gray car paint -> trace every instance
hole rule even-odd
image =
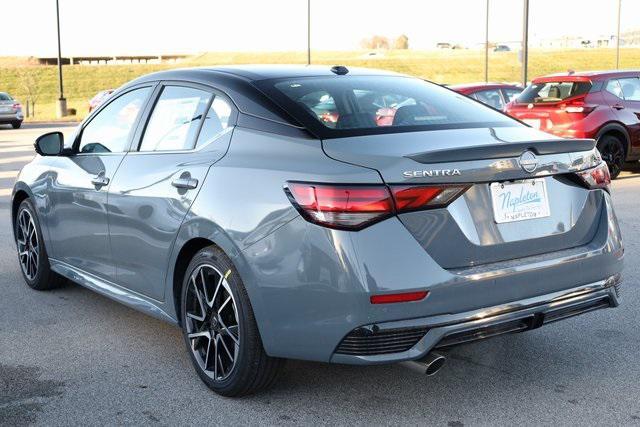
[[[38,157],[21,172],[13,193],[26,192],[36,203],[53,270],[101,293],[164,320],[177,323],[176,299],[182,279],[174,280],[175,269],[183,249],[196,240],[218,245],[230,256],[247,289],[265,348],[271,356],[330,361],[338,342],[354,328],[375,323],[400,322],[480,309],[548,295],[608,278],[622,270],[623,246],[608,192],[562,187],[563,183],[550,183],[565,192],[572,210],[591,203],[587,214],[595,218],[591,230],[575,241],[578,246],[516,259],[490,259],[491,248],[483,248],[483,265],[443,268],[429,252],[429,240],[413,230],[409,216],[393,217],[356,232],[327,229],[304,221],[282,190],[287,180],[345,183],[401,183],[403,170],[429,167],[403,156],[463,144],[493,144],[479,136],[492,134],[486,130],[456,130],[395,134],[320,141],[309,136],[293,136],[241,126],[239,120],[229,137],[227,154],[202,152],[98,156],[96,164],[86,165],[83,156]],[[460,163],[461,176],[432,179],[423,178],[409,182],[478,182],[480,195],[487,181],[529,177],[517,168],[517,158]],[[429,222],[429,215],[444,215],[470,241],[486,242],[479,218],[471,209],[464,215],[463,201],[427,214],[416,222]],[[586,169],[600,159],[596,151],[566,154],[542,156],[541,175]],[[368,297],[373,293],[413,291],[424,289],[431,291],[426,300],[404,304],[370,305]],[[195,165],[194,173],[200,180],[197,194],[176,195],[166,182]],[[113,223],[114,257],[106,261],[91,250],[79,255],[76,251],[104,244],[106,223]],[[101,168],[114,175],[109,193],[114,203],[105,205],[105,191],[88,185],[91,174]],[[540,140],[540,132],[518,125],[510,136],[513,141]],[[489,243],[500,244],[519,238],[507,225],[494,231]],[[548,220],[570,232],[581,220],[565,212]],[[215,83],[216,72],[193,71],[193,81]],[[407,355],[388,354],[376,362],[405,360]],[[364,363],[356,357],[339,357],[342,363]],[[64,200],[64,207],[54,205],[57,199]],[[133,284],[135,277],[142,278],[140,286]],[[115,170],[121,159],[126,168]],[[376,144],[366,147],[365,137]]]

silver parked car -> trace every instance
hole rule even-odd
[[[4,92],[0,92],[0,125],[6,124],[10,124],[14,129],[20,128],[24,117],[21,104],[12,98],[9,94]]]
[[[186,345],[197,373],[208,386],[224,396],[240,396],[272,385],[287,358],[350,364],[403,363],[428,375],[436,372],[444,360],[438,349],[497,335],[526,330],[600,308],[617,306],[623,255],[622,240],[609,193],[610,176],[592,140],[566,140],[542,133],[453,91],[410,77],[379,71],[341,67],[249,66],[167,71],[142,77],[117,90],[80,125],[73,138],[65,143],[60,132],[43,135],[36,141],[38,156],[22,170],[14,189],[12,214],[19,261],[26,284],[37,290],[49,289],[68,279],[182,328]]]

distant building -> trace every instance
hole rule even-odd
[[[175,63],[180,61],[188,57],[188,55],[121,55],[119,56],[66,56],[61,58],[63,65],[107,65],[130,64],[146,64]],[[46,65],[57,65],[57,57],[51,57],[41,56],[36,58],[39,64]]]

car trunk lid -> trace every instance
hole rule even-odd
[[[599,161],[593,140],[565,140],[525,127],[512,127],[461,129],[362,136],[324,140],[323,145],[326,154],[335,159],[377,170],[388,185],[416,185],[463,184],[471,185],[468,190],[445,208],[418,211],[400,214],[399,218],[428,253],[444,268],[458,268],[534,255],[583,245],[591,240],[596,230],[602,201],[598,194],[576,184],[567,177],[575,171],[587,168]],[[543,186],[548,203],[549,214],[523,221],[501,222],[496,221],[492,183],[506,184],[522,182]],[[525,171],[519,160],[524,152],[530,152],[538,164],[533,172]]]

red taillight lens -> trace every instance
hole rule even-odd
[[[318,224],[333,228],[346,229],[359,229],[371,223],[389,216],[393,214],[393,204],[390,194],[385,186],[354,185],[350,186],[323,184],[299,183],[288,183],[287,189],[294,204],[306,219]]]
[[[595,108],[595,106],[585,104],[585,97],[581,97],[572,100],[560,106],[565,112],[570,113],[576,113],[580,114],[587,115],[592,112]]]
[[[14,103],[12,107],[15,110],[21,109],[22,107],[20,103]]]
[[[419,301],[423,299],[428,295],[428,291],[417,291],[413,292],[390,294],[374,295],[370,297],[371,304],[380,304],[395,303],[406,302]]]
[[[596,189],[600,188],[608,191],[611,180],[610,173],[608,167],[604,161],[597,166],[591,169],[586,170],[578,173],[577,174],[581,179],[589,188]]]
[[[419,186],[391,186],[391,194],[387,186],[381,185],[348,185],[289,182],[285,189],[291,201],[305,219],[311,222],[331,228],[353,230],[358,230],[397,213],[444,207],[468,189],[469,185]]]
[[[405,212],[433,208],[442,207],[447,205],[470,187],[468,186],[453,186],[391,186],[391,190],[395,201],[397,212]]]

